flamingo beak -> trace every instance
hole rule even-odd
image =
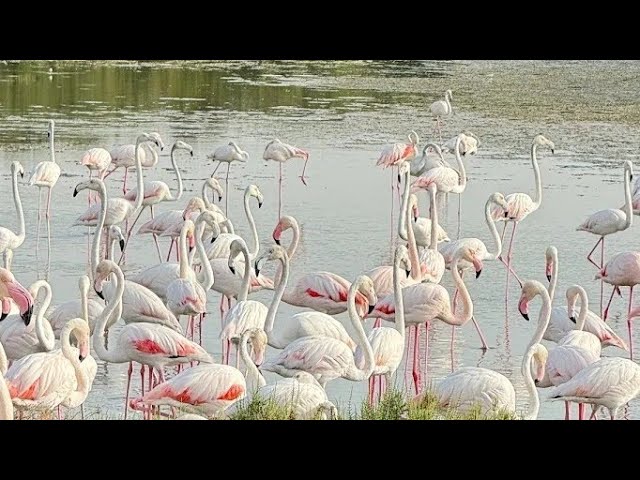
[[[223,198],[222,195],[218,195],[218,202],[221,202]]]
[[[576,323],[576,317],[574,316],[570,316],[572,317],[569,317],[572,322],[575,323]]]
[[[99,297],[104,300],[104,296],[102,292],[103,291],[98,291],[98,290],[94,288],[94,290]]]
[[[27,327],[30,323],[33,312],[33,305],[31,305],[26,312],[25,312],[21,314],[21,318]]]
[[[278,245],[281,245],[280,239],[278,239],[274,238],[274,242]]]
[[[553,155],[555,152],[555,151],[552,147],[551,152]]]
[[[518,305],[518,310],[525,320],[529,321],[528,308],[528,303],[526,299],[527,298],[521,298]]]
[[[217,238],[216,236],[212,236],[211,241],[210,239],[210,243],[214,243],[215,242]]]
[[[547,274],[546,277],[549,282],[551,281],[551,275],[549,274]]]
[[[261,208],[263,204],[263,202],[259,201],[258,204],[258,208]]]
[[[77,187],[74,189],[73,195],[74,199],[77,195],[78,193]]]
[[[233,275],[234,273],[234,276],[236,272],[234,266],[230,265],[229,264],[229,268]]]
[[[120,239],[119,241],[119,245],[122,253],[123,250],[124,251],[125,244],[125,240],[124,239]]]
[[[406,277],[408,278],[410,274],[410,270],[405,269]]]
[[[24,178],[24,172],[20,172],[21,178]]]
[[[368,308],[368,314],[371,314],[375,308],[375,305],[374,304],[370,304]]]
[[[193,151],[190,151],[190,156],[193,157],[194,155]]]

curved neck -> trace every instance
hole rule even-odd
[[[537,328],[529,344],[528,343],[528,348],[540,343],[547,328],[550,319],[551,307],[551,301],[549,296],[547,290],[542,287],[538,289],[538,293],[542,298],[543,303],[539,315]]]
[[[3,346],[1,342],[0,343],[0,383],[2,380],[2,376],[3,378],[6,373],[8,368],[8,360]]]
[[[108,236],[109,242],[108,248],[109,250],[109,259],[114,259],[115,257],[115,247],[117,239],[114,235],[114,237]]]
[[[52,332],[45,329],[45,322],[47,322],[44,317],[46,311],[50,305],[52,297],[52,291],[50,285],[42,280],[38,287],[38,294],[41,288],[45,290],[45,297],[37,313],[35,321],[35,329],[36,335],[40,344],[45,351],[51,351],[55,346],[55,339],[53,335],[47,335]]]
[[[455,155],[457,163],[459,170],[459,183],[457,187],[451,191],[454,193],[462,193],[466,186],[466,172],[464,164],[460,154],[460,149],[461,137],[459,134],[455,143]]]
[[[175,156],[175,149],[176,151],[175,144],[171,151],[171,161],[178,183],[178,188],[177,192],[175,196],[172,195],[172,198],[168,199],[170,201],[178,201],[182,197],[183,191],[183,184],[180,171],[178,167],[177,162]],[[154,152],[155,154],[155,149]]]
[[[351,286],[348,293],[347,306],[349,318],[355,330],[357,343],[364,350],[365,364],[363,370],[356,367],[355,380],[360,381],[369,378],[373,372],[375,365],[375,361],[373,351],[368,339],[364,331],[363,324],[356,309],[355,299],[362,281],[359,277]]]
[[[240,357],[248,371],[246,378],[249,384],[247,389],[254,391],[263,386],[267,383],[265,379],[250,357],[247,346],[248,336],[244,335],[241,339],[240,346]]]
[[[624,229],[628,229],[632,224],[633,215],[632,208],[632,201],[630,187],[630,174],[625,165],[624,178],[624,185],[625,201],[624,210],[626,218],[625,219]]]
[[[424,154],[419,157],[417,156],[411,160],[410,165],[410,175],[419,176],[423,173],[426,166],[426,154],[422,153]]]
[[[251,263],[249,254],[247,249],[244,243],[241,248],[241,252],[244,258],[244,273],[243,280],[240,291],[237,301],[246,301],[248,296],[250,280],[251,272]]]
[[[93,346],[94,350],[100,359],[107,362],[116,363],[123,363],[130,360],[121,350],[107,350],[104,344],[103,339],[108,320],[115,314],[117,319],[113,323],[121,316],[122,308],[121,304],[125,286],[125,281],[123,273],[118,267],[111,272],[115,274],[116,291],[114,296],[101,313],[97,319],[93,337]]]
[[[287,249],[287,255],[289,262],[290,262],[294,255],[297,249],[299,243],[300,233],[299,226],[297,222],[292,224],[292,231],[293,231],[291,243]],[[274,278],[274,284],[278,284],[280,280],[280,276],[282,275],[282,264],[278,268],[278,269]]]
[[[207,193],[207,190],[209,186],[209,185],[206,181],[203,183],[202,190],[202,196],[201,194],[206,209],[209,210],[213,204],[213,202],[209,201]]]
[[[95,273],[100,260],[99,255],[102,232],[104,225],[107,209],[107,202],[108,202],[105,185],[101,181],[97,183],[99,184],[98,194],[100,197],[100,211],[98,221],[96,225],[92,247],[91,263],[90,267],[91,279],[95,278]]]
[[[401,285],[400,284],[400,280],[401,270],[400,265],[401,257],[397,252],[394,259],[393,279],[393,283],[395,306],[395,327],[404,340],[405,334],[405,322],[404,305]]]
[[[153,143],[149,141],[147,141],[142,143],[142,148],[144,148],[147,153],[150,153],[152,158],[150,162],[146,162],[146,167],[151,168],[156,166],[158,162],[159,158],[158,154],[154,147]]]
[[[250,209],[249,200],[250,196],[248,192],[246,192],[244,198],[244,208],[248,223],[251,230],[252,238],[252,249],[250,255],[252,258],[256,258],[259,252],[259,240],[257,231],[254,219]]]
[[[485,260],[494,260],[498,258],[501,254],[502,250],[502,242],[496,227],[495,222],[491,214],[491,210],[492,202],[490,198],[485,205],[485,220],[495,244],[496,248],[495,253],[489,253]]]
[[[210,261],[206,253],[206,251],[202,239],[205,229],[204,221],[197,226],[196,241],[196,248],[200,261],[201,266],[204,271],[204,281],[201,283],[206,293],[214,283],[214,276]]]
[[[280,259],[281,265],[280,267],[283,273],[279,281],[267,314],[264,331],[268,334],[272,331],[274,325],[275,317],[288,281],[290,270],[288,258],[285,253]]]
[[[137,193],[135,201],[133,203],[133,212],[131,216],[133,219],[138,215],[139,211],[142,207],[142,203],[144,198],[144,186],[140,152],[141,152],[140,146],[144,141],[138,138],[136,142],[135,151],[136,177],[136,181]]]
[[[553,269],[552,273],[551,280],[548,287],[548,294],[552,303],[554,298],[557,284],[559,271],[558,258],[557,253],[553,251]]]
[[[409,203],[410,193],[410,172],[406,172],[404,175],[404,188],[401,201],[400,212],[398,219],[398,235],[402,240],[407,241],[408,239],[408,228],[411,224]]]
[[[54,133],[54,127],[51,127],[50,135],[49,140],[50,156],[50,160],[55,163],[56,162],[55,158],[55,154]]]
[[[19,193],[18,184],[18,174],[17,169],[15,169],[12,176],[12,183],[14,202],[16,209],[17,213],[18,227],[18,241],[21,245],[25,238],[25,223],[23,209]]]
[[[454,284],[458,290],[460,296],[461,296],[463,304],[463,308],[456,313],[453,317],[453,321],[452,325],[460,326],[465,324],[470,320],[473,315],[473,303],[467,288],[459,272],[458,266],[459,258],[455,255],[450,267]]]
[[[88,309],[88,288],[87,288],[83,285],[80,290],[81,296],[81,307],[82,317],[88,324],[89,322]]]
[[[587,294],[583,287],[578,286],[577,294],[580,299],[580,310],[577,321],[577,329],[583,332],[585,324],[587,315],[589,311],[588,300]]]
[[[533,167],[535,180],[535,193],[534,208],[536,209],[540,206],[542,198],[542,188],[540,172],[539,166],[537,160],[537,144],[533,142],[531,149],[531,159]]]
[[[438,240],[438,217],[436,197],[436,193],[435,189],[430,189],[430,206],[431,228],[431,235],[429,248],[432,250],[437,250]]]
[[[414,232],[412,226],[407,227],[407,236],[408,238],[407,243],[408,251],[411,267],[411,277],[415,280],[421,280],[422,276],[422,271]],[[407,224],[411,225],[410,215],[411,217],[411,209],[407,205],[405,215]]]
[[[61,348],[63,356],[72,364],[75,372],[77,383],[76,392],[87,392],[89,387],[88,373],[82,367],[76,349],[73,348],[70,343],[70,336],[73,331],[73,328],[66,328],[61,335]]]
[[[449,113],[450,113],[452,109],[450,101],[449,94],[447,91],[445,94],[445,100],[444,100],[447,105]]]
[[[186,240],[188,229],[186,221],[180,233],[179,242],[180,255],[179,262],[179,272],[180,278],[185,279],[187,278],[188,271],[189,267],[188,262],[188,253],[186,244],[187,238]]]
[[[529,347],[523,357],[522,364],[522,372],[529,399],[529,406],[523,418],[526,420],[535,420],[538,415],[540,405],[538,392],[533,378],[531,372],[531,367],[532,359],[538,345],[536,344]]]

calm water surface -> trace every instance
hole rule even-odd
[[[566,287],[578,282],[588,290],[593,310],[599,310],[599,285],[593,278],[595,270],[584,258],[597,239],[574,228],[595,210],[623,205],[622,161],[638,157],[640,108],[640,64],[636,62],[439,62],[415,61],[387,62],[11,62],[0,65],[0,160],[2,167],[0,225],[15,228],[9,169],[11,160],[20,160],[27,172],[47,157],[46,120],[56,119],[56,157],[64,172],[53,192],[50,280],[54,291],[54,304],[77,297],[77,277],[86,270],[87,229],[70,226],[86,207],[86,194],[72,199],[73,187],[88,174],[78,162],[85,149],[133,142],[140,131],[159,131],[168,146],[179,138],[193,145],[195,156],[181,161],[186,199],[200,192],[201,183],[214,168],[205,156],[217,146],[234,139],[252,155],[249,163],[231,168],[230,215],[240,234],[248,233],[240,199],[249,182],[258,185],[265,197],[265,205],[254,213],[263,247],[268,246],[277,215],[277,165],[261,160],[265,144],[275,136],[311,151],[307,188],[297,179],[303,164],[296,159],[285,166],[284,213],[296,216],[302,227],[302,244],[292,263],[292,282],[307,271],[329,270],[351,280],[364,271],[390,261],[389,214],[389,173],[373,167],[383,145],[404,139],[415,128],[423,141],[435,138],[428,106],[451,87],[455,112],[443,128],[446,139],[466,129],[481,137],[481,151],[469,161],[469,182],[463,197],[463,236],[476,236],[490,243],[482,212],[489,193],[533,192],[534,184],[529,152],[532,137],[541,132],[556,143],[556,154],[540,153],[544,200],[540,208],[518,227],[514,265],[520,276],[544,281],[544,251],[551,243],[559,248],[561,266],[556,305],[561,304]],[[453,366],[478,365],[504,373],[516,386],[519,410],[528,405],[520,368],[523,351],[535,328],[539,299],[533,307],[532,322],[525,322],[517,311],[518,286],[511,281],[507,308],[504,299],[505,270],[500,264],[488,261],[480,279],[468,281],[477,317],[492,348],[484,355],[471,323],[458,331]],[[14,273],[24,285],[46,275],[46,243],[37,258],[35,244],[37,189],[25,185],[21,183],[28,235],[23,246],[15,252]],[[127,365],[100,365],[86,410],[115,417],[121,416]],[[430,352],[430,381],[436,381],[451,371],[450,327],[435,322]],[[345,410],[366,396],[366,385],[336,379],[328,385],[328,394]],[[126,273],[158,262],[149,236],[132,238]],[[204,346],[220,359],[218,295],[209,295],[210,315],[205,325]],[[629,231],[607,238],[607,255],[635,248],[636,224]],[[151,176],[175,185],[166,148]],[[453,196],[440,221],[455,238],[457,200]],[[614,299],[612,326],[625,337],[624,300]],[[563,405],[544,401],[543,389],[540,419],[563,418]],[[119,195],[120,172],[108,184],[110,194]],[[279,315],[291,315],[300,309],[282,304]],[[632,404],[625,413],[631,418],[640,418],[637,405]],[[271,294],[262,291],[253,298],[269,303]],[[626,353],[610,347],[604,355],[622,355]],[[443,285],[452,287],[447,272]],[[337,317],[347,325],[347,314]]]

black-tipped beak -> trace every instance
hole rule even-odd
[[[79,357],[78,357],[80,362],[81,362],[87,357],[82,356],[84,355],[79,355]]]
[[[504,218],[507,218],[508,216],[508,211],[505,211],[504,214]]]
[[[258,277],[260,272],[260,270],[258,266],[256,265],[254,268],[256,277]]]
[[[0,314],[0,321],[4,320],[8,315],[8,313],[4,313],[4,312]]]
[[[569,318],[575,325],[576,321],[576,317],[574,316],[569,317]]]
[[[211,239],[210,243],[214,243],[216,241],[217,237],[213,236]]]
[[[402,183],[401,182],[401,175],[399,174],[398,173],[397,178],[398,184]]]
[[[275,239],[274,237],[274,241],[277,245],[281,245],[280,239]]]
[[[75,188],[73,194],[74,199],[77,195],[78,193],[78,192],[77,188]]]
[[[481,275],[482,271],[483,270],[480,270],[476,271],[476,279]]]
[[[630,180],[633,180],[633,174],[630,174]]]
[[[234,273],[234,276],[236,272],[234,267],[230,265],[229,264],[229,268],[233,275]]]
[[[375,305],[369,305],[368,310],[368,314],[371,314],[375,308]]]
[[[190,154],[191,157],[195,156],[194,155],[193,151],[191,151]]]
[[[30,306],[28,310],[25,313],[21,314],[21,318],[26,326],[28,326],[30,323],[33,312],[33,306]]]
[[[22,178],[24,178],[24,172],[20,172],[21,179]]]
[[[193,249],[194,247],[193,246],[189,246],[188,250],[189,252],[190,253]]]
[[[124,251],[125,244],[125,240],[124,239],[120,239],[119,241],[119,245],[122,253],[123,250]]]
[[[102,292],[97,290],[94,287],[94,289],[96,293],[100,298],[104,300],[104,296]]]
[[[413,217],[414,222],[417,222],[418,218],[417,214],[416,216],[415,214]]]
[[[221,202],[223,198],[222,195],[218,195],[218,202]]]
[[[529,321],[529,317],[528,313],[526,313],[520,312],[522,316],[525,320]]]
[[[537,385],[538,385],[540,381],[538,379],[534,379],[534,384]]]
[[[408,278],[410,274],[410,270],[405,270],[406,276]]]
[[[551,149],[551,153],[554,154],[555,152],[555,150],[553,149]]]
[[[549,274],[547,274],[546,277],[549,282],[551,281],[552,276]]]
[[[258,202],[258,207],[261,208],[263,204],[262,202]]]

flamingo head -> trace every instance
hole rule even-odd
[[[262,328],[254,328],[253,329],[249,329],[244,332],[241,337],[241,343],[245,342],[250,343],[252,347],[255,365],[259,367],[263,363],[267,345],[268,343],[268,337]]]
[[[418,200],[416,195],[414,194],[410,194],[409,200],[409,204],[411,208],[414,222],[418,222],[417,221],[419,217],[419,213]]]
[[[396,261],[396,265],[404,269],[405,273],[406,273],[406,277],[409,277],[411,270],[411,264],[409,256],[407,247],[403,245],[398,245],[397,249],[395,254],[397,259]]]
[[[506,219],[509,214],[509,207],[507,202],[503,194],[499,192],[495,192],[489,196],[488,202],[492,203],[498,206],[503,209],[503,214]]]
[[[11,298],[19,308],[22,319],[25,325],[29,325],[33,313],[34,299],[30,292],[18,282],[10,271],[4,268],[0,268],[0,296],[3,300],[2,305],[2,313],[7,312],[11,308],[6,299]]]
[[[152,132],[148,134],[150,138],[149,142],[155,143],[161,151],[164,149],[165,145],[159,133],[157,132]]]
[[[469,248],[468,246],[462,245],[455,251],[453,257],[453,261],[465,260],[473,264],[476,274],[476,279],[481,275],[483,267],[483,263],[476,250]]]
[[[73,197],[76,197],[80,191],[87,189],[100,192],[100,191],[104,191],[104,184],[101,179],[93,178],[83,182],[78,183],[75,188],[73,193]]]
[[[53,136],[55,125],[55,123],[53,119],[51,119],[50,121],[49,119],[48,126],[47,137],[50,138]]]
[[[548,358],[548,351],[542,344],[538,343],[531,347],[533,350],[533,354],[531,360],[531,371],[535,384],[536,384],[543,380],[545,375],[547,358]]]
[[[239,238],[232,241],[230,245],[230,253],[228,262],[228,266],[231,272],[235,275],[235,260],[242,252],[247,252],[247,248],[246,244],[243,239]]]
[[[417,133],[416,132],[412,130],[408,136],[409,141],[413,146],[418,145],[419,141],[419,137]]]
[[[24,169],[20,162],[16,161],[13,161],[11,166],[12,172],[17,172],[15,173],[20,174],[21,178],[25,177],[24,176]]]
[[[4,320],[8,315],[10,313],[11,307],[11,299],[7,297],[8,298],[2,298],[1,300],[2,308],[0,316],[0,321]]]
[[[355,281],[350,288],[349,292],[349,296],[355,295],[357,297],[358,293],[364,296],[368,304],[368,311],[363,313],[369,314],[373,311],[378,300],[376,295],[375,290],[374,284],[370,277],[365,275],[361,275]]]
[[[246,195],[256,198],[258,202],[258,207],[261,208],[264,200],[262,193],[256,185],[251,184],[247,188],[245,192],[245,196]]]
[[[260,256],[256,258],[254,266],[255,270],[256,278],[260,272],[265,261],[273,261],[280,260],[284,261],[288,260],[287,252],[284,248],[279,245],[272,245],[264,252]]]
[[[550,149],[552,154],[554,154],[555,150],[555,146],[553,142],[548,139],[543,135],[541,134],[537,134],[533,141],[533,144],[537,146],[546,146]]]
[[[192,213],[197,211],[200,212],[206,211],[206,207],[202,198],[198,197],[192,197],[187,204],[183,212],[182,217],[185,221]]]
[[[215,192],[218,193],[218,202],[222,201],[224,191],[221,185],[217,179],[213,177],[211,177],[205,181],[206,185],[210,188]]]
[[[549,246],[545,253],[545,273],[548,281],[551,281],[555,265],[556,260],[558,256],[557,248],[553,246]]]
[[[236,158],[238,161],[245,162],[249,159],[249,153],[245,151],[240,148],[234,141],[230,141],[228,145],[237,153]]]
[[[190,220],[185,220],[186,232],[186,239],[189,253],[190,252],[191,252],[195,246],[195,223]]]
[[[532,299],[536,296],[541,293],[542,289],[546,291],[542,285],[538,282],[534,280],[527,280],[523,284],[518,304],[518,310],[525,320],[529,320],[529,304]]]
[[[81,362],[89,356],[90,352],[90,329],[88,324],[85,320],[79,319],[75,320],[82,320],[75,325],[74,326],[72,332],[75,337],[77,342],[77,346],[79,353],[78,359]]]
[[[172,152],[177,149],[182,149],[188,151],[193,158],[193,147],[185,142],[180,140],[177,140],[174,144],[172,148]]]
[[[628,171],[629,177],[629,181],[633,180],[633,163],[629,160],[625,160],[624,165],[625,176]]]
[[[116,268],[120,268],[112,261],[108,260],[102,260],[98,265],[94,277],[94,289],[98,296],[102,299],[104,299],[104,296],[102,292],[103,288],[103,284],[106,280]]]
[[[452,95],[452,91],[451,89],[447,89],[445,93],[445,97],[448,96],[451,101],[453,99]]]
[[[120,250],[123,251],[125,246],[125,237],[122,232],[121,228],[117,225],[113,225],[109,227],[109,234],[110,238],[115,239],[119,242]]]
[[[272,235],[273,240],[276,244],[280,245],[281,241],[281,236],[283,232],[289,229],[298,229],[298,224],[296,219],[291,216],[286,215],[281,217],[278,223],[274,229]]]

